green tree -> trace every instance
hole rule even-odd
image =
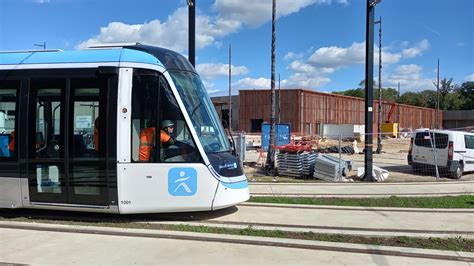
[[[427,103],[425,102],[424,102],[421,94],[420,93],[412,92],[404,92],[400,97],[400,103],[411,105],[420,106],[424,107],[423,106]]]
[[[365,93],[364,89],[360,88],[356,88],[358,89],[351,89],[343,91],[333,92],[336,94],[348,96],[363,98],[365,97]]]
[[[422,104],[418,106],[432,108],[436,108],[436,104],[437,98],[436,91],[432,90],[425,90],[423,91],[419,92]]]
[[[456,86],[453,81],[453,77],[449,79],[445,77],[440,80],[439,93],[439,108],[442,110],[447,110],[448,105],[446,101],[447,99],[447,95],[454,92]],[[433,83],[436,88],[437,84],[437,83],[433,81]],[[449,97],[452,98],[454,97]]]
[[[398,92],[396,89],[392,88],[382,88],[382,99],[385,101],[393,102],[397,102],[398,96]],[[374,90],[374,99],[378,100],[378,89],[376,90]]]
[[[445,95],[443,100],[444,108],[445,106],[444,110],[459,110],[463,109],[464,103],[465,105],[465,100],[461,94],[457,91],[455,91]]]
[[[463,103],[462,109],[467,110],[474,110],[474,82],[464,82],[459,89],[458,92],[463,100],[464,100],[464,105]]]

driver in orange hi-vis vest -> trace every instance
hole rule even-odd
[[[151,156],[151,152],[155,145],[155,141],[156,127],[149,127],[142,130],[141,129],[140,136],[139,161],[145,162],[150,161]],[[160,144],[172,145],[176,142],[173,136],[174,124],[171,120],[163,120],[161,124],[160,137]]]

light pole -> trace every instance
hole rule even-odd
[[[188,6],[188,56],[189,60],[193,66],[194,68],[195,66],[195,10],[196,0],[187,0]]]
[[[378,115],[377,128],[378,132],[377,137],[377,148],[376,153],[381,155],[382,151],[382,136],[381,131],[382,117],[382,90],[381,81],[382,59],[382,55],[381,51],[382,47],[382,17],[380,17],[379,21],[377,21],[373,24],[379,24],[379,56],[378,77],[378,89],[379,93],[378,98]]]
[[[439,107],[440,109],[439,102],[439,82],[440,84],[439,77],[439,69],[440,71],[439,64],[439,59],[438,57],[437,66],[437,83],[436,88],[437,86],[436,97],[436,105],[435,122],[435,129],[438,129],[439,125],[438,121],[439,119]]]
[[[231,66],[232,68],[231,61],[231,44],[229,44],[229,63],[228,70],[229,72],[228,83],[229,89],[228,87],[229,92],[228,97],[229,112],[228,115],[228,126],[230,131],[232,131],[232,105],[231,86]]]
[[[367,181],[375,181],[372,173],[373,167],[373,160],[372,156],[373,150],[373,63],[374,29],[374,11],[376,5],[382,1],[380,0],[367,0],[366,13],[366,50],[365,73],[365,136],[365,153],[364,164],[365,174],[363,179]]]

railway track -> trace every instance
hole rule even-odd
[[[473,224],[474,210],[466,209],[420,209],[347,207],[244,203],[234,207],[212,212],[179,213],[142,215],[120,215],[33,210],[0,210],[0,216],[4,218],[0,223],[0,230],[24,230],[73,234],[101,235],[105,237],[114,236],[129,238],[166,239],[180,241],[193,241],[234,245],[248,245],[258,247],[270,247],[285,249],[348,253],[414,259],[425,259],[442,261],[474,263],[474,255],[470,253],[442,252],[430,250],[414,250],[402,248],[326,242],[290,239],[265,238],[169,231],[125,228],[135,223],[160,224],[168,225],[185,224],[193,226],[201,226],[231,228],[250,228],[264,230],[276,230],[292,232],[306,232],[387,237],[396,236],[431,237],[445,237],[462,236],[468,238],[474,238]],[[71,226],[60,224],[37,224],[21,222],[7,222],[16,218],[43,223],[50,221],[55,223],[84,222],[89,226]],[[94,227],[97,222],[113,224],[110,227]]]
[[[469,195],[474,194],[474,181],[451,181],[449,182],[429,182],[385,183],[291,183],[250,183],[249,187],[251,196],[260,197],[344,197],[352,198],[373,197],[389,197],[393,196],[404,197],[417,197],[450,196]]]
[[[5,235],[12,235],[12,229],[18,232],[25,231],[45,232],[60,233],[54,236],[61,238],[61,234],[77,234],[110,237],[108,236],[120,237],[125,241],[132,238],[161,239],[187,241],[194,241],[212,243],[220,243],[234,245],[249,245],[257,247],[267,247],[298,250],[323,251],[362,254],[381,256],[402,257],[407,258],[469,263],[474,263],[474,258],[473,253],[425,250],[390,247],[381,247],[365,245],[334,243],[329,243],[317,241],[286,240],[271,238],[261,238],[241,236],[235,236],[182,232],[163,231],[155,230],[112,228],[107,228],[87,226],[76,226],[41,224],[22,223],[16,222],[0,222],[0,230],[6,230]],[[9,263],[0,261],[0,264],[11,264]]]
[[[468,209],[416,209],[406,208],[348,207],[278,204],[246,203],[227,209],[209,212],[178,213],[137,215],[114,215],[106,214],[66,212],[33,210],[20,210],[0,211],[0,216],[7,218],[26,218],[33,221],[37,220],[48,221],[48,220],[86,222],[102,222],[114,224],[143,223],[168,225],[173,224],[185,224],[193,226],[202,226],[240,229],[249,227],[262,230],[278,230],[292,232],[308,232],[330,234],[339,234],[388,237],[397,236],[426,237],[438,237],[443,238],[460,236],[470,239],[474,239],[474,210]]]

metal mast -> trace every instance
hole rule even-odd
[[[375,181],[372,173],[373,169],[373,98],[373,71],[374,29],[374,12],[375,7],[381,0],[367,0],[366,12],[366,50],[365,73],[365,135],[366,133],[365,142],[365,161],[364,165],[365,171],[364,180],[369,181]]]
[[[382,17],[380,17],[379,21],[376,21],[375,24],[379,24],[379,56],[378,77],[378,89],[379,93],[378,98],[378,119],[377,128],[378,132],[377,139],[377,148],[376,153],[381,154],[382,152],[382,136],[381,132],[382,116],[382,87],[381,82],[382,60],[382,51],[381,53],[382,45]]]
[[[268,152],[267,157],[266,167],[268,172],[270,172],[274,170],[275,139],[275,101],[275,43],[276,38],[275,35],[276,10],[276,0],[272,0],[272,31],[271,54],[271,103],[270,126],[270,143]]]
[[[195,67],[195,10],[196,0],[187,0],[188,2],[188,57],[191,64]]]
[[[437,96],[436,105],[435,122],[435,129],[438,129],[439,125],[438,120],[439,122],[439,107],[440,109],[439,102],[439,83],[440,85],[439,76],[439,59],[438,57],[437,66],[437,85],[436,98]]]
[[[231,72],[232,74],[231,67],[232,67],[231,62],[231,44],[229,44],[229,75],[228,79],[229,79],[228,83],[229,89],[229,95],[228,101],[229,111],[228,115],[229,119],[228,124],[229,130],[232,130],[232,107],[231,88]]]

